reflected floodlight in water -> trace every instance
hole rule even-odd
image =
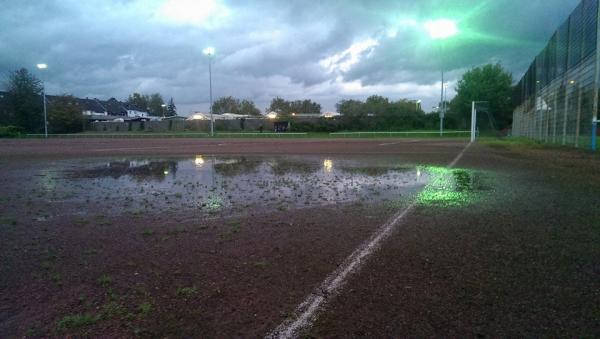
[[[325,171],[327,172],[331,172],[333,169],[333,161],[330,159],[325,159],[323,162],[323,166]]]
[[[164,170],[163,174],[166,175],[170,174],[169,173],[169,171],[168,170]]]
[[[202,156],[200,155],[196,155],[194,162],[197,167],[202,167],[202,166],[205,162]]]

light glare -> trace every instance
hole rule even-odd
[[[47,69],[48,66],[46,65],[48,64],[42,63],[38,64],[37,63],[37,68],[40,69]]]
[[[433,39],[445,39],[453,36],[457,34],[459,30],[455,21],[448,19],[441,19],[435,20],[425,22],[424,26],[429,35]]]
[[[212,47],[208,47],[204,49],[203,50],[203,54],[204,54],[208,56],[210,56],[214,55],[215,51],[216,50]]]

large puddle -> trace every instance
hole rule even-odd
[[[307,207],[340,204],[352,202],[375,203],[388,202],[404,204],[407,200],[417,199],[418,203],[425,205],[456,206],[467,203],[473,199],[472,191],[480,189],[478,176],[467,170],[449,170],[437,167],[406,165],[392,158],[299,156],[280,157],[204,156],[199,155],[192,158],[159,159],[155,158],[126,158],[99,160],[60,161],[34,175],[28,203],[37,205],[37,200],[61,214],[97,215],[156,212],[192,210],[207,214],[250,214],[263,211],[277,210],[284,211]]]
[[[285,158],[197,156],[191,159],[124,159],[75,165],[62,171],[59,180],[68,186],[74,198],[90,201],[109,200],[116,208],[123,207],[162,209],[168,207],[200,209],[210,213],[226,210],[242,211],[285,210],[303,207],[361,201],[373,202],[397,198],[403,195],[409,195],[421,189],[428,179],[416,167],[399,165],[387,160],[362,161],[346,158],[290,157]]]

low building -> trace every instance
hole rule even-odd
[[[254,118],[261,118],[248,115],[244,115],[231,113],[215,114],[217,113],[213,114],[212,115],[213,120],[234,120]],[[200,112],[196,112],[189,116],[187,120],[210,120],[211,118],[211,114],[209,113]]]

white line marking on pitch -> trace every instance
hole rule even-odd
[[[337,293],[351,275],[357,272],[366,261],[381,245],[393,232],[400,224],[400,222],[416,207],[416,201],[414,201],[405,208],[396,213],[372,235],[370,239],[357,248],[335,271],[328,275],[318,288],[309,295],[296,309],[294,313],[295,317],[287,320],[282,323],[269,334],[268,333],[267,338],[296,338],[300,334],[302,330],[309,328],[313,324],[316,319],[317,312],[323,307],[329,297],[331,297]],[[447,167],[450,168],[454,167],[463,156],[472,143],[468,143],[465,147],[453,160]]]
[[[169,149],[168,147],[160,146],[156,147],[148,147],[130,148],[116,148],[98,149],[94,149],[91,151],[97,151],[95,152],[104,151],[110,151],[129,150],[137,150],[156,149]]]
[[[379,144],[379,146],[385,146],[394,145],[402,143],[414,143],[419,141],[417,140],[402,140],[404,141],[399,141],[395,142],[385,143]]]

